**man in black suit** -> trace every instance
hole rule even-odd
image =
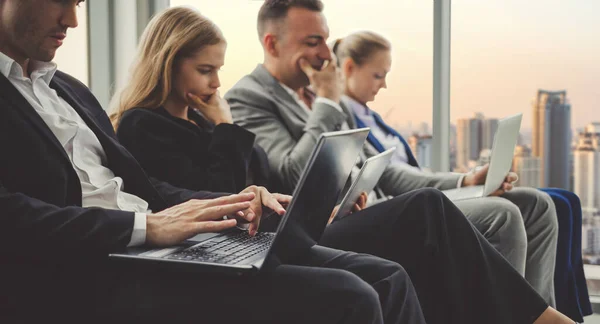
[[[226,215],[236,214],[257,225],[262,205],[282,214],[290,196],[271,194],[261,187],[251,187],[236,195],[183,190],[147,177],[135,160],[116,140],[108,118],[88,88],[73,78],[56,70],[56,65],[51,62],[68,29],[77,27],[76,8],[81,0],[0,0],[0,208],[0,255],[2,259],[0,283],[0,321],[29,322],[35,318],[58,319],[69,322],[162,320],[169,323],[195,320],[201,322],[326,323],[424,323],[423,316],[412,285],[403,269],[395,263],[367,255],[343,252],[316,246],[293,264],[273,265],[273,271],[256,278],[235,278],[177,273],[148,268],[116,268],[105,259],[108,252],[141,244],[168,246],[202,232],[217,231],[235,226],[236,220],[221,220]]]

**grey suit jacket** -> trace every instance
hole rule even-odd
[[[256,141],[267,153],[273,176],[279,180],[282,192],[292,192],[320,135],[325,132],[340,130],[343,123],[347,122],[351,129],[356,127],[352,113],[342,104],[343,113],[326,103],[317,103],[312,106],[312,110],[309,115],[263,66],[259,65],[252,73],[242,78],[226,93],[225,98],[229,103],[235,123],[256,134]],[[379,184],[385,194],[395,196],[418,188],[431,187],[442,189],[455,188],[460,175],[450,174],[430,174],[422,172],[411,167],[393,164],[387,168]],[[367,144],[363,153],[368,157],[379,153]]]

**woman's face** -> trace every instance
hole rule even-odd
[[[172,87],[172,94],[184,102],[187,102],[187,93],[192,93],[200,98],[206,103],[221,85],[218,74],[220,69],[224,64],[224,60],[226,48],[226,42],[221,42],[217,44],[207,46],[199,50],[193,55],[189,57],[181,59],[174,68]]]
[[[343,70],[345,78],[345,84],[346,94],[358,101],[364,104],[373,100],[381,88],[387,88],[386,77],[391,68],[391,52],[388,50],[381,50],[376,52],[365,62],[361,65],[358,65],[348,57],[343,64]]]

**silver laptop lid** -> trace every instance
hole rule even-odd
[[[522,113],[504,118],[500,120],[495,134],[491,151],[491,155],[489,168],[484,187],[483,197],[486,197],[498,189],[502,184],[511,167],[514,155],[514,150],[517,143],[522,117]]]
[[[304,253],[318,242],[324,230],[330,215],[339,197],[345,183],[369,133],[369,128],[325,133],[321,135],[315,148],[312,153],[293,194],[293,198],[279,226],[274,240],[268,255],[276,254],[282,262],[289,258],[293,258],[299,254]]]

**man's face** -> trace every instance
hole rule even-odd
[[[17,60],[31,59],[48,62],[54,58],[56,51],[62,44],[68,28],[75,28],[77,24],[76,10],[77,6],[83,0],[0,0],[0,32],[1,48],[3,52]]]
[[[300,57],[306,59],[316,70],[320,70],[325,60],[331,60],[331,53],[326,43],[329,36],[329,30],[325,18],[322,13],[308,10],[303,8],[293,8],[288,11],[288,14],[283,23],[283,29],[281,33],[278,49],[279,54],[277,58],[283,81],[289,86],[293,88],[299,88],[309,84],[308,78],[299,66]]]

